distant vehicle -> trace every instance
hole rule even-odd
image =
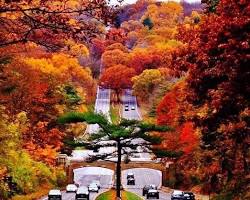
[[[154,198],[159,199],[159,191],[156,189],[149,189],[147,195],[147,199],[154,197]]]
[[[135,110],[135,107],[133,106],[132,105],[131,110]]]
[[[125,107],[129,107],[129,105],[127,104],[125,104]]]
[[[157,187],[155,185],[151,184],[152,185],[145,185],[143,188],[142,194],[143,196],[147,195],[147,194],[150,189],[154,189],[157,190]]]
[[[68,184],[66,187],[66,192],[76,192],[78,188],[77,187],[75,184]]]
[[[89,183],[88,190],[90,192],[97,192],[98,194],[99,190],[99,189],[97,185],[98,184],[92,183],[90,185]]]
[[[129,108],[127,107],[125,107],[125,111],[129,111]]]
[[[195,195],[191,192],[184,192],[184,200],[195,200]]]
[[[132,173],[128,173],[127,176],[127,185],[135,185],[135,181],[134,174]]]
[[[99,180],[93,180],[92,183],[96,184],[98,188],[99,189],[100,189],[101,185]]]
[[[127,179],[130,178],[134,178],[134,174],[132,173],[128,173],[127,175]]]
[[[50,189],[48,196],[48,200],[62,200],[62,195],[60,190],[56,189],[52,189],[51,191]]]
[[[135,185],[135,179],[133,178],[128,178],[127,181],[127,185]]]
[[[75,198],[75,200],[89,200],[89,192],[87,187],[79,187],[77,190]]]
[[[171,195],[171,200],[184,200],[184,192],[182,191],[176,190],[175,189]]]

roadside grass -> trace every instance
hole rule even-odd
[[[110,115],[112,123],[117,124],[119,123],[120,119],[120,105],[116,104],[112,104],[110,107]]]
[[[96,199],[97,200],[115,200],[116,196],[115,190],[110,190],[108,191],[103,193],[99,195]]]
[[[99,195],[96,199],[97,200],[116,200],[116,191],[114,190],[110,190],[108,191],[103,193]],[[122,191],[122,200],[142,200],[142,198],[141,198],[135,194],[131,192],[126,191]]]
[[[11,200],[33,200],[38,199],[42,197],[47,195],[49,191],[53,186],[49,185],[45,184],[47,185],[44,185],[40,186],[38,190],[35,192],[30,194],[24,195],[18,195],[14,196]]]
[[[134,193],[126,191],[123,191],[122,196],[122,200],[141,200],[143,199]]]

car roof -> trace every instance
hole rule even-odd
[[[49,191],[49,195],[61,195],[61,191],[57,189],[53,189]]]
[[[133,175],[135,174],[131,172],[126,175]]]
[[[152,192],[157,192],[157,190],[153,189],[149,189],[148,191],[149,193]]]
[[[174,190],[173,193],[176,194],[182,194],[184,192],[179,190]]]
[[[97,186],[97,184],[93,182],[88,185],[92,186],[94,186],[92,185]]]

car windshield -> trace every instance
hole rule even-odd
[[[89,196],[86,194],[76,194],[76,198],[84,198]]]
[[[129,174],[128,173],[127,178],[134,178],[134,175],[133,174]]]
[[[50,200],[61,200],[61,195],[49,195],[48,198]]]
[[[77,187],[73,184],[70,184],[66,187]]]

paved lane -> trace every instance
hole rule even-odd
[[[160,188],[162,184],[162,175],[160,171],[146,168],[134,168],[136,169],[123,170],[122,173],[122,183],[124,188],[141,196],[142,196],[142,188],[147,184],[153,184],[157,185],[158,188]],[[124,91],[124,94],[122,98],[123,102],[123,106],[122,117],[128,119],[132,119],[141,120],[139,109],[137,105],[136,97],[132,95],[132,91],[128,89]],[[127,185],[127,181],[126,177],[128,172],[131,172],[135,174],[135,185]],[[163,192],[159,190],[160,194],[160,200],[170,200],[172,196],[168,193]],[[138,151],[140,152],[139,154],[141,158],[147,159],[151,160],[150,155],[151,154],[143,152]],[[128,105],[129,109],[129,111],[125,111],[125,105]],[[139,139],[136,139],[133,141],[139,144]],[[131,110],[132,107],[134,107],[134,110]]]
[[[130,89],[126,89],[125,91],[124,89],[124,94],[122,98],[123,105],[122,116],[124,118],[129,119],[133,119],[140,120],[141,118],[137,104],[136,97],[132,95],[132,91]],[[128,105],[128,109],[130,110],[126,111],[125,110],[125,105]],[[132,107],[134,107],[134,110],[132,110]]]
[[[160,188],[162,184],[162,174],[160,171],[152,169],[144,168],[133,168],[135,169],[123,170],[122,173],[122,184],[124,188],[131,192],[133,192],[141,196],[142,196],[142,188],[147,184],[153,184]],[[128,172],[130,172],[134,173],[135,177],[135,185],[127,185],[127,179],[126,177]],[[160,193],[159,198],[161,200],[169,200],[171,199],[171,195],[170,193],[166,193],[159,190]],[[144,197],[145,199],[147,198],[145,197]]]
[[[66,193],[64,190],[62,193],[62,200],[75,200],[75,193]],[[90,195],[90,200],[94,200],[100,193],[105,191],[105,189],[101,189],[100,188],[99,193],[95,193],[91,192]],[[43,197],[45,198],[41,198],[41,200],[48,200],[48,197]]]
[[[161,192],[163,191],[159,190],[159,200],[171,200],[171,194],[169,193]],[[142,197],[142,189],[138,190],[140,189],[129,189],[129,191],[137,194]],[[145,195],[143,198],[146,199],[147,199]]]
[[[122,183],[125,189],[141,189],[147,184],[153,184],[157,186],[157,187],[161,187],[162,183],[162,175],[161,171],[147,168],[132,168],[134,169],[123,170],[122,173]],[[130,174],[130,172],[134,173],[135,177],[135,185],[127,185],[127,179],[126,177],[129,172]]]
[[[74,170],[74,182],[80,185],[81,186],[83,186],[87,187],[93,180],[99,180],[101,184],[101,188],[98,193],[91,192],[90,195],[90,200],[94,200],[97,196],[100,193],[105,191],[113,185],[113,176],[114,172],[115,171],[104,168],[98,167],[86,167],[82,168],[79,168]],[[75,200],[75,193],[66,193],[64,190],[62,193],[62,200]],[[46,200],[49,198],[45,197],[43,198],[40,199],[42,200]]]
[[[109,121],[110,119],[109,113],[110,109],[110,89],[101,89],[99,86],[97,89],[97,95],[95,103],[95,107],[94,112],[99,113],[101,113],[108,117]],[[86,131],[86,133],[93,134],[97,132],[99,127],[98,126],[97,124],[92,124],[94,125],[88,125]]]
[[[101,188],[109,188],[113,185],[113,181],[112,178],[114,174],[114,171],[109,169],[98,167],[85,167],[83,168],[79,168],[74,170],[74,179],[75,183],[77,183],[81,186],[88,186],[93,180],[97,180],[100,181],[101,185]]]

